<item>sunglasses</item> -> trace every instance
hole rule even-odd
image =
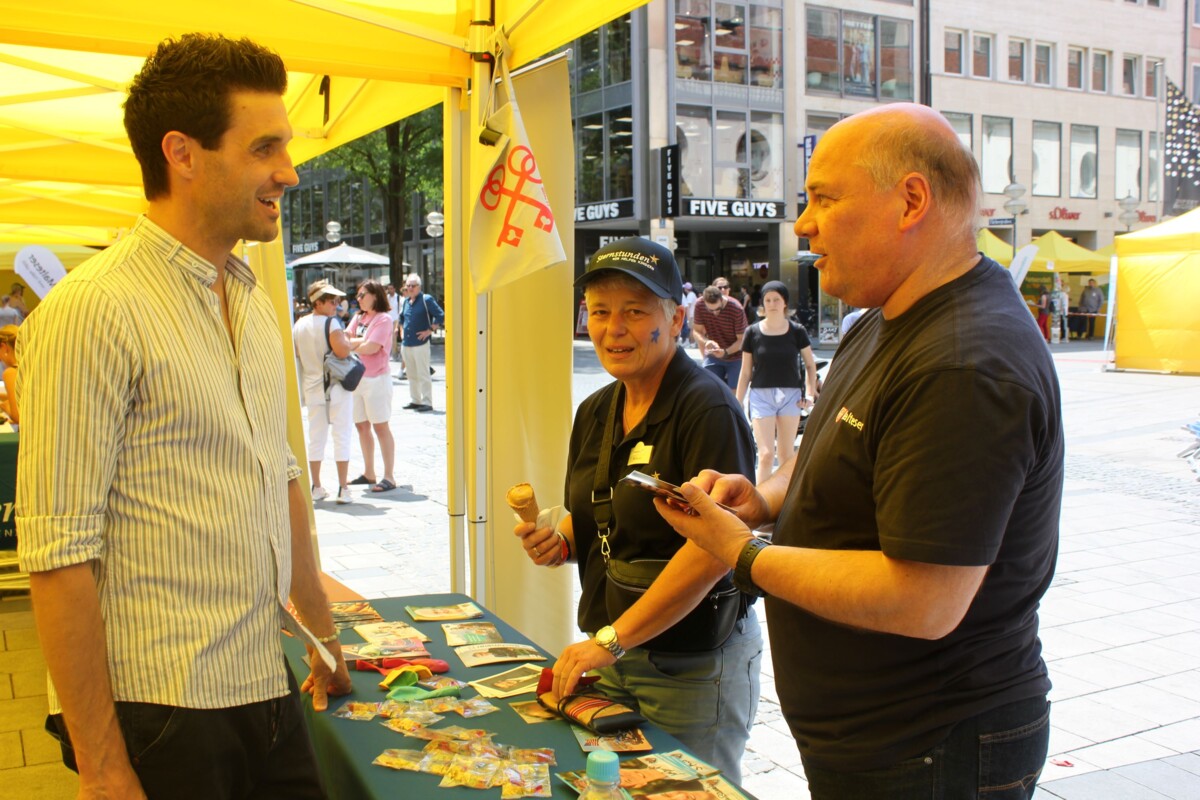
[[[360,299],[361,300],[367,294],[364,292],[360,292],[356,294],[356,299]]]

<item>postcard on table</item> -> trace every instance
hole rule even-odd
[[[510,661],[543,661],[547,658],[531,646],[522,644],[501,642],[466,646],[456,648],[455,652],[462,660],[466,666],[471,667]]]
[[[358,601],[333,602],[329,604],[331,613],[335,626],[340,631],[357,625],[383,621],[382,617],[371,605],[369,601],[362,600]]]
[[[515,701],[509,704],[515,713],[524,721],[529,724],[534,724],[561,719],[558,715],[544,708],[535,700]]]
[[[522,665],[498,674],[470,682],[470,685],[476,688],[480,694],[486,697],[503,698],[536,691],[542,670],[540,666]]]
[[[468,602],[454,605],[425,607],[411,606],[405,606],[405,609],[415,621],[434,621],[468,619],[475,619],[483,616],[483,611],[473,603]]]
[[[589,752],[597,750],[606,750],[614,752],[648,752],[652,750],[652,746],[640,729],[635,728],[608,735],[597,735],[578,725],[571,725],[572,732],[584,752]]]
[[[430,642],[430,637],[405,621],[388,621],[369,624],[354,625],[354,629],[364,640],[374,643],[379,643],[397,640],[416,639],[423,642]]]
[[[443,623],[442,627],[447,639],[447,645],[455,647],[464,645],[503,642],[503,637],[492,622],[464,622],[462,623]]]

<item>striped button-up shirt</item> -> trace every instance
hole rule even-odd
[[[230,256],[225,265],[224,285],[233,335],[231,341],[213,285],[218,276],[215,267],[143,217],[129,236],[72,271],[33,312],[20,331],[22,418],[17,495],[18,548],[23,569],[36,573],[90,561],[97,581],[115,699],[200,708],[227,707],[270,699],[288,692],[280,644],[281,600],[289,594],[291,563],[287,483],[301,474],[287,444],[282,349],[273,310],[246,263]],[[59,709],[51,686],[51,710]]]

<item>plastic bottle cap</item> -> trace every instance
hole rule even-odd
[[[589,780],[601,781],[616,784],[620,779],[618,756],[612,751],[594,751],[588,754],[586,772]]]

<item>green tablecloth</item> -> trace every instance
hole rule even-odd
[[[418,800],[485,800],[500,797],[500,789],[438,788],[439,776],[384,768],[370,762],[386,748],[422,748],[425,742],[385,729],[378,721],[360,722],[336,718],[330,714],[348,700],[383,700],[384,692],[378,688],[379,672],[351,672],[355,691],[345,698],[331,698],[330,709],[320,714],[312,713],[310,697],[304,695],[304,706],[316,752],[330,797],[350,800],[410,798]],[[496,732],[495,742],[524,747],[554,747],[557,761],[550,773],[585,769],[586,757],[565,722],[555,721],[528,725],[508,706],[511,702],[533,699],[533,693],[490,701],[502,710],[468,720],[451,713],[435,728],[454,724]],[[426,646],[433,658],[444,659],[450,666],[450,676],[469,682],[517,666],[516,662],[468,668],[446,643],[440,622],[411,623],[432,639]],[[430,606],[467,602],[471,599],[459,593],[370,600],[385,620],[412,621],[404,609],[405,605]],[[285,654],[300,683],[309,671],[303,662],[304,648],[298,641],[285,636]],[[649,724],[642,728],[657,753],[683,748],[677,739]],[[485,608],[485,620],[495,623],[507,642],[533,643]],[[555,778],[553,792],[554,798],[577,798],[577,794]],[[351,629],[342,632],[342,642],[350,643],[362,641]],[[475,696],[475,689],[467,688],[464,697]],[[553,654],[547,654],[546,666],[553,664]]]
[[[15,433],[0,434],[0,550],[15,550],[17,543],[14,506],[19,434]]]

